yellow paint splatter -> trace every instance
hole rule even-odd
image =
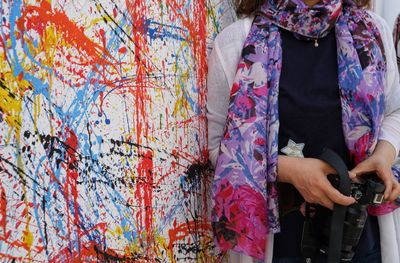
[[[28,224],[25,231],[24,230],[23,242],[27,247],[29,251],[33,243],[33,234],[29,231]]]
[[[3,73],[0,82],[0,110],[5,116],[5,120],[9,126],[13,128],[18,136],[20,132],[21,119],[22,103],[22,94],[31,87],[28,82],[24,80],[18,80],[18,78],[14,77],[11,72],[7,73]]]

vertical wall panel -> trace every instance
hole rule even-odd
[[[374,3],[374,11],[385,19],[389,26],[389,27],[393,29],[394,24],[397,17],[400,13],[400,1],[396,0],[384,0],[386,1],[379,0],[375,0]]]
[[[206,171],[205,87],[207,51],[216,33],[234,17],[228,3],[219,0],[199,1],[169,0],[61,0],[52,2],[44,0],[5,0],[0,3],[1,20],[0,40],[0,262],[119,262],[213,262],[216,258],[208,217],[209,207],[208,193],[210,177]]]

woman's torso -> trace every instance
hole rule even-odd
[[[338,74],[336,41],[334,29],[325,37],[318,40],[318,47],[314,46],[314,41],[296,38],[290,31],[280,30],[282,41],[282,66],[279,90],[279,118],[280,122],[279,137],[279,149],[284,149],[291,140],[298,144],[304,144],[303,153],[306,158],[318,158],[324,148],[330,148],[340,155],[350,170],[353,166],[345,141],[342,128],[342,115],[338,84]],[[275,235],[274,257],[302,257],[300,247],[304,217],[299,208],[305,201],[293,186],[286,184],[279,184],[279,200],[281,215],[281,233]],[[376,219],[367,221],[356,252],[357,256],[365,255],[379,247],[379,234]],[[322,208],[316,211],[323,213],[322,219],[318,226],[314,221],[314,226],[318,233],[323,231],[323,221],[329,220],[329,213]],[[279,154],[285,154],[281,150]]]

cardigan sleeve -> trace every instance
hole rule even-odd
[[[252,24],[253,17],[247,17],[238,20],[227,27],[215,38],[213,49],[208,59],[207,94],[207,102],[206,107],[207,111],[208,131],[208,142],[209,158],[213,167],[215,167],[219,151],[220,143],[223,135],[227,117],[230,97],[230,92],[236,73],[237,66],[239,62],[243,45]]]
[[[214,44],[214,47],[209,57],[208,62],[207,91],[207,102],[206,106],[207,110],[208,132],[208,140],[209,160],[214,168],[215,166],[219,151],[220,142],[222,137],[229,105],[229,100],[230,88],[221,60],[220,51],[217,40]]]
[[[382,18],[375,14],[371,13],[376,21],[381,34],[384,45],[387,62],[387,71],[384,95],[385,95],[385,116],[382,125],[379,137],[379,140],[383,140],[387,141],[393,145],[398,155],[399,155],[400,143],[400,86],[399,73],[397,65],[397,58],[391,31],[388,25]]]

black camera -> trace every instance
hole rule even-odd
[[[363,175],[359,182],[351,182],[346,165],[340,157],[332,150],[325,148],[319,158],[333,167],[336,171],[338,175],[328,175],[328,178],[333,187],[344,195],[353,197],[358,201],[351,206],[343,206],[336,204],[333,210],[320,206],[315,206],[313,214],[311,217],[311,204],[306,203],[306,214],[303,229],[301,245],[301,250],[304,257],[308,260],[314,257],[318,251],[327,254],[327,263],[347,262],[351,261],[354,255],[354,249],[358,244],[368,216],[367,209],[369,205],[381,205],[384,201],[385,186],[375,173],[371,173],[367,175]]]
[[[368,215],[367,212],[367,207],[370,205],[381,205],[384,201],[384,196],[385,186],[375,173],[363,176],[362,182],[358,183],[351,183],[351,196],[357,200],[356,203],[347,207],[343,230],[343,234],[341,256],[341,261],[351,261],[354,255],[354,251],[353,250],[358,243],[362,233]],[[320,240],[322,244],[320,251],[325,254],[327,254],[329,245],[329,232],[331,224],[338,223],[336,222],[331,222],[329,215],[327,221],[325,217],[322,229]],[[338,182],[338,178],[331,175],[328,178],[333,186],[337,189]]]

